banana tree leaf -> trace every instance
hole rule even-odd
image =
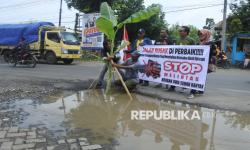
[[[130,42],[128,41],[123,40],[120,45],[117,49],[116,51],[119,51],[125,48],[129,45],[130,45]]]
[[[148,19],[154,15],[155,15],[160,12],[160,10],[161,8],[157,6],[155,7],[147,8],[147,9],[140,11],[132,15],[121,23],[119,23],[117,27],[120,28],[124,25],[127,24],[133,23],[137,23],[142,21]]]
[[[100,10],[101,16],[111,21],[113,25],[113,27],[117,26],[117,17],[116,17],[114,12],[110,6],[109,6],[107,2],[105,2],[101,4]]]
[[[115,37],[115,33],[113,27],[112,22],[106,18],[101,16],[102,17],[99,17],[96,21],[96,25],[99,30],[105,34],[108,38],[108,39],[113,40]]]

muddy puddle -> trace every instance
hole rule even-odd
[[[120,93],[109,96],[105,96],[103,91],[99,90],[91,90],[89,91],[81,91],[76,93],[66,92],[47,97],[40,101],[28,100],[30,99],[19,100],[9,103],[6,102],[1,104],[3,111],[11,111],[13,115],[17,115],[12,123],[24,128],[32,126],[49,129],[56,137],[65,136],[76,137],[81,136],[86,137],[91,143],[105,145],[109,147],[105,149],[126,150],[216,150],[245,150],[250,148],[250,114],[216,110],[192,106],[185,104],[177,103],[155,99],[138,95],[134,95],[134,100],[130,102],[126,95]],[[131,110],[195,110],[202,114],[201,120],[193,120],[171,121],[150,119],[141,121],[137,120],[131,120]],[[4,116],[6,120],[12,116]]]

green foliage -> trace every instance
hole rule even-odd
[[[137,23],[144,20],[148,19],[153,16],[160,12],[160,8],[158,6],[152,7],[147,8],[146,10],[142,10],[138,12],[135,13],[117,25],[117,21],[112,9],[110,7],[107,3],[103,3],[101,6],[101,11],[100,9],[101,15],[101,17],[97,19],[97,20],[96,24],[100,31],[103,32],[112,43],[112,49],[111,53],[114,52],[114,44],[115,36],[118,30],[122,28],[124,25],[133,23]]]
[[[197,44],[199,40],[198,34],[198,30],[200,30],[196,27],[192,25],[189,25],[190,29],[190,31],[189,36],[194,39]]]
[[[240,19],[239,18],[235,18],[231,20],[228,22],[228,24],[230,28],[228,28],[228,33],[231,35],[238,32],[242,32],[243,28],[243,26]]]
[[[154,7],[150,7],[144,10],[142,10],[132,15],[128,18],[122,22],[118,24],[118,29],[120,29],[123,25],[133,23],[137,23],[147,19],[160,12],[160,7],[156,7],[158,6]]]
[[[117,18],[118,22],[122,22],[128,18],[133,14],[137,12],[145,9],[145,8],[144,4],[143,6],[144,0],[65,0],[70,8],[71,7],[72,7],[82,12],[87,13],[96,12],[100,12],[100,6],[102,2],[106,2],[113,8],[115,16],[117,16]],[[166,28],[167,24],[164,20],[165,15],[162,9],[159,13],[146,20],[140,22],[136,24],[130,24],[126,25],[128,32],[130,41],[134,41],[137,36],[137,32],[139,28],[144,28],[146,31],[146,36],[151,38],[152,39],[156,39],[159,37],[159,33],[161,28]],[[123,34],[122,30],[118,30],[116,36],[117,41],[121,39]],[[148,7],[153,7],[157,6],[161,8],[161,5],[157,4],[152,5]]]
[[[174,24],[176,25],[172,25],[169,29],[169,31],[170,37],[174,40],[178,40],[179,38],[179,31],[180,25],[178,24]],[[198,34],[197,34],[199,29],[192,25],[188,25],[188,26],[190,29],[189,37],[190,37],[196,41],[194,42],[198,42],[199,40]]]
[[[232,35],[238,32],[250,32],[250,0],[243,0],[245,1],[239,0],[234,0],[235,2],[230,5],[230,10],[231,8],[232,12],[229,16],[227,20],[227,30],[230,35]]]
[[[117,17],[116,17],[114,12],[110,6],[109,6],[107,2],[105,2],[101,4],[100,9],[101,16],[112,22],[113,27],[117,26]]]
[[[73,7],[74,8],[82,12],[87,13],[99,12],[101,3],[103,2],[107,2],[108,4],[112,4],[116,2],[118,0],[65,0],[69,8]]]
[[[145,6],[143,4],[144,0],[117,0],[116,2],[112,4],[112,7],[115,11],[118,16],[118,21],[121,22],[123,21],[133,14],[141,10],[145,9]]]
[[[130,40],[133,41],[137,38],[137,32],[139,28],[141,28],[145,29],[146,33],[146,36],[152,39],[158,39],[161,28],[167,28],[168,25],[167,24],[164,20],[165,16],[165,14],[162,10],[162,6],[158,4],[154,4],[148,7],[157,7],[161,8],[160,12],[157,14],[153,16],[147,20],[145,20],[136,24],[130,24],[126,25],[126,26],[128,30]],[[121,32],[120,35],[121,37]]]
[[[117,51],[123,50],[123,49],[127,47],[130,43],[129,41],[125,41],[123,40],[120,45],[120,46],[117,47]]]
[[[212,18],[206,18],[206,25],[204,27],[205,29],[209,29],[210,30],[215,24],[214,19]]]
[[[158,13],[159,13],[160,9],[159,7],[155,6],[156,7],[151,7],[145,10],[142,10],[132,15],[124,21],[120,23],[117,26],[117,20],[115,16],[114,12],[109,5],[105,2],[101,4],[101,6],[100,10],[101,16],[97,19],[96,24],[96,25],[100,31],[104,33],[110,41],[111,42],[111,46],[110,55],[114,55],[112,54],[116,51],[118,51],[114,49],[115,42],[115,38],[117,31],[125,25],[128,24],[133,23],[137,23],[143,20],[145,20],[149,18]],[[110,63],[108,63],[108,77],[106,91],[107,93],[110,89],[111,85],[111,80],[113,77],[112,71],[112,67]],[[122,47],[127,44],[121,43],[123,44],[119,47]]]
[[[109,39],[114,39],[115,37],[115,33],[113,29],[114,28],[114,24],[108,19],[102,16],[101,17],[97,19],[96,24],[100,31],[104,33],[108,38]]]

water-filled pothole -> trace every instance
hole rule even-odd
[[[18,126],[25,128],[32,126],[48,129],[57,136],[68,136],[75,137],[80,136],[87,137],[91,143],[106,145],[111,145],[110,149],[123,150],[133,149],[140,150],[150,150],[154,149],[161,150],[204,150],[217,149],[224,150],[249,149],[250,145],[250,114],[215,110],[205,108],[167,101],[163,101],[139,95],[133,95],[135,100],[129,101],[127,95],[119,93],[107,97],[102,90],[91,90],[87,91],[82,91],[75,93],[63,93],[45,98],[40,101],[28,100],[18,100],[11,102],[5,102],[1,104],[3,112],[17,112],[5,117],[6,118],[13,116],[12,120],[12,124],[18,124]],[[151,119],[142,121],[135,120],[131,120],[131,110],[197,110],[202,116],[201,120],[194,120],[190,121],[186,120],[179,121],[175,120],[174,121],[158,120]]]

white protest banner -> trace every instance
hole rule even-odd
[[[83,17],[83,22],[82,39],[82,49],[85,50],[99,50],[103,48],[104,34],[100,32],[96,26],[96,21],[100,15],[99,13],[92,13],[90,14],[84,14]]]
[[[148,46],[144,46],[139,48],[140,53],[142,54],[139,60],[140,64],[146,65],[144,71],[139,73],[139,79],[155,82],[186,88],[193,89],[201,91],[204,91],[205,87],[206,80],[208,67],[208,63],[210,47],[206,45],[202,46],[193,46],[195,45],[190,46],[164,45],[152,45]]]

